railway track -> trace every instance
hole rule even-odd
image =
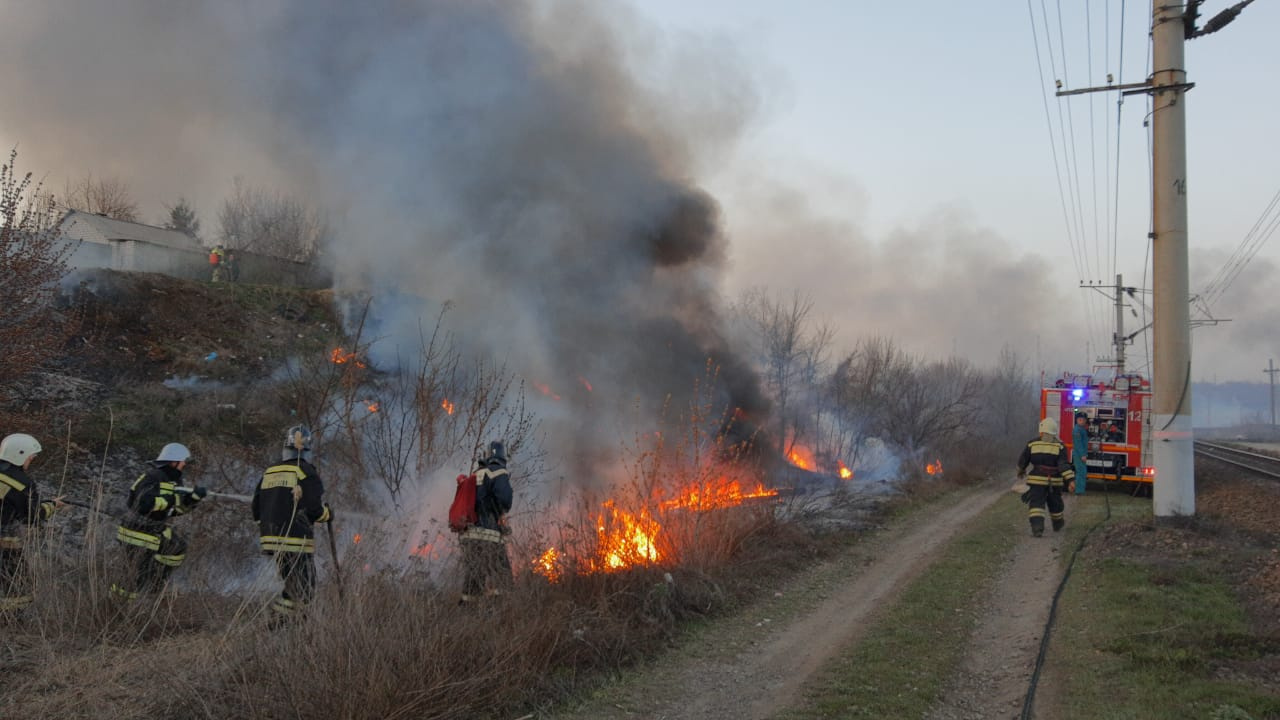
[[[1280,480],[1280,458],[1261,454],[1218,443],[1203,441],[1194,441],[1194,451],[1197,456],[1208,458],[1247,470],[1251,472]]]

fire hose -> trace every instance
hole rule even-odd
[[[206,496],[210,497],[234,500],[240,502],[252,502],[252,497],[248,495],[235,494],[211,491],[206,491]],[[174,488],[174,492],[179,494],[190,495],[194,493],[197,488],[179,486]]]

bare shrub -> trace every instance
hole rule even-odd
[[[83,179],[65,182],[63,204],[67,207],[128,222],[138,222],[138,208],[127,183],[117,177],[99,178],[95,179],[91,173],[86,173]]]
[[[15,149],[10,154],[9,163],[0,166],[0,308],[0,344],[6,349],[0,356],[0,386],[10,387],[15,380],[37,369],[57,353],[65,339],[67,326],[53,305],[59,285],[68,272],[67,259],[73,248],[59,242],[56,229],[57,213],[51,199],[42,193],[39,184],[33,184],[31,173],[19,174],[16,169],[17,153]]]
[[[229,247],[301,262],[309,261],[329,240],[331,229],[322,211],[302,200],[282,193],[250,185],[237,176],[233,182],[233,187],[218,214],[220,240]]]

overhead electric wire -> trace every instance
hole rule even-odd
[[[1104,106],[1104,137],[1105,151],[1104,155],[1105,207],[1104,223],[1109,224],[1112,217],[1111,176],[1108,170],[1110,166],[1111,154],[1111,133],[1105,119],[1106,115]],[[1104,68],[1110,69],[1110,0],[1104,0]],[[1103,226],[1107,241],[1107,252],[1112,258],[1109,275],[1115,275],[1115,266],[1113,244],[1116,239],[1112,228]],[[1119,140],[1119,128],[1117,122],[1117,144]],[[1117,205],[1119,189],[1117,186]],[[1116,76],[1122,78],[1122,73]],[[1118,100],[1124,97],[1120,94]]]
[[[1059,178],[1060,191],[1067,209],[1068,232],[1072,245],[1073,256],[1076,261],[1078,274],[1082,283],[1088,275],[1087,258],[1083,244],[1083,238],[1077,222],[1076,201],[1073,189],[1073,176],[1066,136],[1067,128],[1062,109],[1062,101],[1056,103],[1058,117],[1059,139],[1062,145],[1062,162],[1066,176],[1066,190],[1065,195],[1061,189],[1062,182]],[[1042,8],[1042,18],[1051,68],[1051,72],[1056,78],[1057,70],[1057,62],[1054,52],[1045,0],[1040,0]]]
[[[1069,183],[1074,185],[1073,208],[1076,216],[1079,238],[1087,261],[1088,257],[1083,209],[1084,201],[1080,186],[1078,154],[1076,144],[1076,134],[1074,128],[1074,114],[1070,95],[1066,100],[1066,131],[1064,135],[1064,153],[1066,135],[1070,134],[1070,156],[1068,162]],[[1062,60],[1062,81],[1066,86],[1070,87],[1067,55],[1061,9],[1061,0],[1057,0],[1056,5],[1058,21],[1059,47]],[[1058,106],[1060,114],[1063,103],[1059,102]],[[1051,62],[1052,60],[1052,47],[1050,46]],[[1086,270],[1090,270],[1086,263]]]
[[[1272,218],[1267,227],[1257,234],[1254,242],[1247,252],[1233,268],[1231,273],[1217,289],[1212,297],[1206,300],[1210,302],[1217,300],[1242,272],[1248,263],[1252,259],[1280,225],[1280,213]]]
[[[1099,244],[1100,240],[1098,210],[1098,195],[1096,149],[1096,114],[1094,108],[1094,93],[1088,93],[1091,175],[1090,179],[1092,204],[1094,247],[1099,263],[1099,279],[1106,279],[1106,275],[1102,273],[1101,264],[1104,256]],[[1090,0],[1085,0],[1086,36],[1086,64],[1088,81],[1092,84],[1094,77],[1093,72],[1092,39],[1092,23],[1090,7]]]
[[[1079,282],[1083,282],[1085,276],[1081,254],[1077,249],[1075,233],[1072,228],[1071,216],[1067,206],[1067,192],[1063,189],[1062,164],[1059,160],[1053,122],[1045,88],[1045,77],[1032,0],[1027,0],[1027,4],[1037,65],[1039,86],[1041,90],[1042,104],[1046,119],[1046,125],[1049,135],[1049,144],[1054,165],[1056,182],[1069,246]],[[1051,37],[1048,30],[1047,16],[1044,6],[1044,0],[1041,0],[1042,13],[1045,17],[1046,46],[1050,54],[1051,65],[1053,63]],[[1090,322],[1089,308],[1086,301],[1084,307],[1086,323]]]
[[[1218,299],[1243,270],[1246,265],[1256,254],[1275,231],[1280,222],[1280,213],[1272,214],[1280,204],[1280,191],[1278,191],[1237,248],[1202,293],[1206,305]]]
[[[1079,183],[1079,165],[1075,141],[1074,120],[1069,95],[1066,100],[1067,112],[1064,119],[1062,99],[1057,102],[1058,120],[1063,153],[1063,161],[1066,171],[1067,194],[1070,201],[1071,232],[1079,249],[1080,282],[1084,284],[1087,280],[1092,284],[1094,268],[1090,258],[1082,211],[1083,201]],[[1096,341],[1101,337],[1100,329],[1103,315],[1099,310],[1097,299],[1087,292],[1083,299],[1087,338]],[[1067,66],[1065,40],[1061,11],[1061,0],[1056,3],[1060,49],[1062,60],[1062,82],[1070,88],[1069,72]],[[1057,64],[1055,59],[1046,3],[1041,0],[1043,22],[1052,70],[1057,74]],[[1091,354],[1087,362],[1092,363]]]
[[[1118,235],[1119,203],[1120,182],[1121,126],[1124,101],[1124,95],[1120,94],[1117,99],[1116,136],[1115,191],[1116,195],[1112,233],[1113,239],[1111,250],[1113,275],[1117,265],[1119,240]],[[1119,52],[1117,76],[1123,80],[1125,27],[1125,19],[1126,7],[1125,0],[1121,0],[1120,20]]]

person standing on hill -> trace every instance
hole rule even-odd
[[[1064,483],[1073,480],[1075,473],[1070,464],[1066,447],[1057,437],[1058,425],[1054,419],[1047,418],[1040,421],[1038,437],[1028,442],[1021,453],[1017,465],[1017,476],[1026,482],[1029,487],[1027,498],[1031,531],[1034,537],[1043,536],[1046,504],[1054,532],[1060,531],[1065,524],[1062,491]]]
[[[43,448],[32,435],[17,433],[6,436],[0,443],[0,614],[20,611],[32,603],[33,599],[24,558],[23,543],[25,527],[42,523],[64,506],[61,496],[42,502],[37,487],[27,473],[34,458]]]
[[[1074,471],[1074,491],[1076,495],[1085,495],[1088,478],[1087,455],[1090,438],[1088,427],[1088,415],[1083,411],[1076,411],[1075,416],[1075,423],[1073,427],[1072,446],[1071,453]]]
[[[240,271],[240,261],[234,249],[228,249],[226,253],[225,263],[226,269],[226,278],[228,282],[235,283],[239,281]]]
[[[464,574],[461,600],[463,604],[474,602],[484,595],[497,596],[510,588],[513,582],[512,568],[505,544],[506,537],[510,531],[505,522],[513,504],[513,491],[510,483],[504,442],[492,441],[485,456],[478,461],[476,472],[476,522],[463,531],[460,541]]]
[[[112,593],[125,600],[134,600],[143,594],[161,590],[172,572],[184,562],[188,543],[168,525],[169,518],[190,512],[208,493],[203,486],[189,491],[181,486],[182,474],[192,455],[186,446],[177,442],[166,444],[155,459],[130,487],[126,515],[117,528],[117,539],[124,547],[127,563],[133,570],[132,582],[114,583],[111,587]]]
[[[316,586],[314,524],[332,522],[333,512],[323,501],[324,486],[319,474],[309,460],[311,433],[307,427],[299,425],[287,429],[281,462],[266,469],[252,499],[252,517],[259,524],[261,552],[275,558],[279,575],[284,582],[281,594],[272,602],[273,622],[285,621],[300,616],[314,596]]]

